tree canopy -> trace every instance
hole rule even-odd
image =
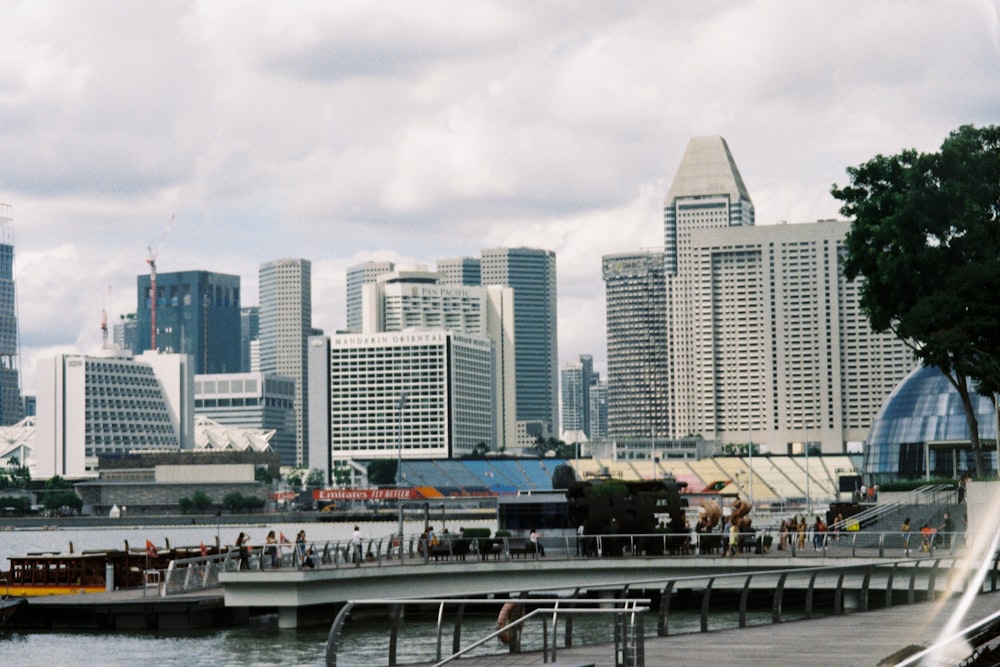
[[[878,155],[859,166],[847,168],[850,185],[831,189],[834,197],[844,203],[840,212],[854,220],[846,239],[845,278],[865,278],[860,287],[861,306],[875,331],[890,331],[907,343],[922,362],[941,369],[962,398],[978,477],[984,477],[986,472],[977,419],[969,391],[969,382],[995,402],[1000,385],[1000,247],[1000,127],[961,126],[947,137],[938,152],[928,153],[906,150],[891,156]]]

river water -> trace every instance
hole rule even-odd
[[[279,630],[276,616],[265,616],[253,619],[248,626],[206,631],[104,632],[18,631],[0,628],[0,665],[131,665],[150,662],[159,667],[202,665],[323,665],[329,626]],[[299,529],[306,529],[309,542],[342,541],[350,538],[355,524],[313,522],[262,524],[219,524],[187,526],[110,526],[97,528],[0,530],[0,561],[6,570],[8,556],[37,552],[68,552],[70,542],[76,552],[124,547],[126,539],[131,547],[142,547],[147,539],[157,546],[193,546],[216,543],[231,544],[241,530],[250,534],[254,544],[262,543],[269,529],[292,540]],[[349,621],[341,638],[338,665],[371,667],[387,663],[388,623],[382,618]],[[435,657],[437,636],[432,613],[428,618],[408,616],[402,625],[399,655],[400,662],[430,661]],[[614,641],[611,621],[583,618],[577,620],[573,635],[587,643]],[[462,631],[463,646],[493,631],[497,618],[487,614],[469,619],[468,613]],[[384,539],[399,529],[397,523],[358,523],[364,539]],[[699,620],[694,614],[671,613],[671,633],[697,631]],[[525,648],[541,646],[541,627],[526,629],[522,641]],[[489,521],[463,521],[447,527],[455,532],[460,525],[466,527],[494,526]],[[480,654],[505,652],[506,648],[495,641],[479,649]],[[407,522],[404,527],[407,535],[424,529],[422,522]],[[446,628],[443,643],[447,654],[451,644],[450,628]],[[655,618],[646,620],[646,634],[655,633]],[[724,618],[713,617],[712,626],[729,625]]]

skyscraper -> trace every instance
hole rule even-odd
[[[240,339],[240,276],[201,271],[157,273],[157,304],[156,311],[157,331],[156,344],[159,351],[191,355],[194,361],[196,374],[236,372],[241,368],[239,343]],[[137,280],[136,341],[132,350],[137,355],[150,348],[151,306],[149,274],[139,274]]]
[[[295,396],[296,430],[296,465],[303,465],[309,462],[308,441],[308,359],[307,340],[314,332],[311,321],[311,264],[308,260],[286,258],[263,263],[259,266],[259,310],[260,372],[276,373],[293,378],[296,382]]]
[[[607,436],[619,440],[647,440],[657,434],[664,437],[668,432],[668,411],[669,367],[667,349],[667,325],[663,252],[657,251],[639,251],[603,256],[602,261],[606,295],[606,316],[608,371],[606,406],[607,414]]]
[[[19,348],[17,318],[17,306],[14,277],[14,254],[11,207],[6,204],[0,204],[0,425],[13,425],[24,417],[19,368]]]
[[[254,342],[259,340],[259,328],[260,310],[258,306],[242,307],[240,324],[241,328],[240,346],[241,362],[241,372],[247,373],[256,371],[253,367],[253,356],[252,351]],[[257,361],[259,366],[259,358]]]
[[[379,276],[394,270],[395,266],[392,262],[384,261],[369,261],[348,267],[346,274],[346,330],[358,332],[362,330],[362,294],[364,285],[374,282]]]
[[[843,279],[841,267],[849,221],[754,226],[754,206],[725,141],[720,136],[691,139],[665,201],[664,218],[667,341],[670,391],[666,412],[668,433],[674,438],[695,434],[726,443],[765,442],[773,453],[799,453],[803,442],[821,442],[825,452],[843,453],[848,442],[861,442],[882,401],[914,365],[906,346],[889,334],[872,334],[858,303],[857,286]],[[614,410],[614,378],[609,353],[609,410]]]
[[[559,384],[556,274],[556,258],[554,252],[542,249],[520,247],[486,249],[481,252],[482,285],[500,285],[513,288],[514,304],[514,334],[516,378],[516,418],[519,423],[518,430],[540,435],[557,436],[559,432]]]
[[[463,257],[459,258],[440,259],[436,263],[437,272],[444,274],[445,278],[442,283],[474,286],[481,285],[481,262],[480,258]]]
[[[592,355],[580,355],[578,361],[565,363],[561,370],[561,401],[562,409],[561,416],[563,433],[581,433],[589,439],[591,435],[591,407],[590,392],[594,377]]]
[[[424,270],[397,270],[381,275],[375,283],[364,286],[363,333],[443,330],[490,339],[493,359],[489,380],[492,386],[493,410],[492,438],[483,442],[492,450],[500,451],[516,447],[515,386],[515,369],[513,291],[510,287],[440,284],[443,274]]]

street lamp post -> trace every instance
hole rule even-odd
[[[811,514],[811,500],[810,485],[809,462],[809,438],[808,423],[804,421],[805,435],[805,460],[806,482],[806,492],[807,514]]]

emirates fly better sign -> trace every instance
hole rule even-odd
[[[414,499],[422,497],[414,489],[408,488],[377,488],[375,489],[321,489],[313,491],[313,499],[319,501],[369,500],[396,499]]]

